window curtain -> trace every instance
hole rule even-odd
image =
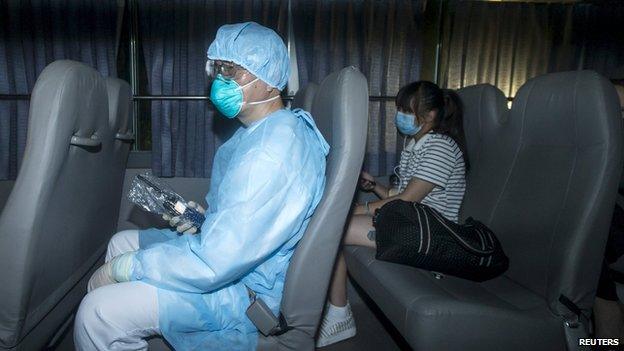
[[[593,69],[611,78],[624,63],[624,38],[621,27],[624,16],[624,4],[612,2],[603,4],[511,3],[475,2],[451,0],[444,11],[440,85],[455,89],[479,83],[489,83],[498,87],[509,97],[513,97],[522,84],[532,77],[552,72],[582,69]]]
[[[421,63],[423,1],[397,0],[380,1],[358,0],[293,1],[294,32],[296,44],[300,83],[301,88],[308,82],[320,83],[323,78],[329,74],[350,65],[357,67],[367,77],[370,96],[395,96],[400,87],[419,78]],[[365,163],[364,168],[373,174],[378,175],[390,174],[397,162],[397,155],[403,146],[394,125],[394,116],[395,112],[394,99],[372,99],[369,103],[369,127]]]
[[[160,0],[139,2],[139,39],[141,43],[144,63],[143,74],[147,79],[147,85],[140,93],[154,95],[208,95],[208,89],[205,70],[207,48],[215,37],[217,29],[223,24],[250,21],[254,21],[273,29],[286,39],[287,1],[271,0],[258,1],[198,0]],[[218,147],[226,140],[240,124],[235,120],[227,120],[218,114],[208,101],[158,100],[141,107],[141,118],[151,118],[152,138],[152,169],[155,174],[166,177],[209,177],[213,158]]]
[[[56,1],[30,0],[32,1],[0,1],[0,94],[14,94],[25,95],[30,94],[41,71],[51,62],[62,59],[69,59],[83,62],[93,67],[106,76],[116,76],[116,44],[117,21],[119,8],[116,0]],[[24,151],[28,124],[29,100],[0,100],[0,179],[4,180],[16,178]]]
[[[581,48],[581,59],[580,68],[594,70],[611,79],[624,79],[624,37],[623,33],[624,17],[624,2],[617,2],[606,2],[602,4],[576,4],[573,9],[573,17],[574,31],[572,45]]]

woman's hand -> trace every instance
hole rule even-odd
[[[375,189],[376,183],[373,177],[368,173],[364,171],[362,171],[360,175],[360,179],[359,186],[360,184],[360,189],[367,192],[373,191]]]

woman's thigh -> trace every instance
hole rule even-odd
[[[375,239],[375,229],[372,223],[372,217],[365,215],[353,215],[350,219],[343,243],[346,245],[356,245],[376,248]]]

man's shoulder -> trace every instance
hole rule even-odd
[[[264,128],[269,128],[272,130],[284,131],[285,130],[294,130],[298,123],[298,117],[289,109],[282,109],[275,112],[269,116],[264,124]]]
[[[258,132],[263,134],[265,142],[270,143],[277,143],[283,145],[289,142],[293,142],[297,139],[301,139],[300,135],[304,130],[301,123],[300,118],[289,109],[282,109],[269,116]]]

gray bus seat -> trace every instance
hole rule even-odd
[[[368,92],[366,79],[355,67],[346,67],[340,71],[331,74],[323,80],[314,99],[311,112],[318,127],[331,147],[327,161],[326,178],[326,186],[323,197],[310,221],[309,225],[292,258],[287,275],[281,307],[281,313],[290,329],[281,335],[265,337],[260,335],[257,350],[314,350],[314,339],[324,305],[332,270],[364,156],[368,119]],[[170,350],[169,346],[160,338],[153,338],[148,341],[150,350]]]
[[[110,196],[106,181],[106,156],[103,152],[113,140],[108,124],[108,108],[106,87],[103,78],[93,69],[81,63],[64,60],[49,64],[39,76],[31,95],[28,135],[24,158],[12,192],[0,217],[0,309],[0,350],[38,350],[43,348],[62,325],[66,326],[72,312],[86,292],[86,280],[104,251],[107,237],[114,231],[115,221],[112,208],[120,203],[109,203]]]
[[[469,176],[468,188],[480,189],[478,193],[467,189],[463,217],[474,216],[489,225],[499,237],[510,260],[510,269],[502,276],[481,284],[447,276],[437,280],[430,272],[374,260],[374,251],[362,248],[349,248],[346,257],[351,275],[380,307],[415,350],[535,350],[565,350],[569,340],[572,346],[586,334],[587,320],[583,317],[577,323],[577,316],[559,300],[563,295],[588,317],[592,306],[622,162],[622,129],[616,97],[606,79],[589,70],[551,74],[529,80],[519,91],[507,121],[494,115],[479,120],[490,125],[466,129],[468,141],[475,138],[475,130],[486,131],[481,155],[474,158],[476,173]],[[464,99],[485,94],[461,94]],[[467,118],[474,119],[474,113],[468,112]],[[465,105],[479,102],[464,100]],[[469,156],[475,145],[469,145]]]
[[[110,156],[110,166],[108,170],[110,172],[109,183],[111,200],[118,204],[114,209],[113,216],[116,224],[119,216],[124,179],[128,157],[132,143],[134,139],[133,135],[129,128],[131,113],[132,94],[129,84],[121,79],[109,77],[106,80],[109,108],[109,126],[112,133],[113,141],[109,144],[111,148],[110,152],[105,153]],[[116,228],[115,224],[115,230],[109,234],[114,234]]]
[[[131,110],[132,96],[131,89],[128,83],[120,79],[107,76],[106,81],[109,106],[109,126],[114,135],[115,139],[121,142],[116,144],[128,146],[134,139],[132,132],[129,129],[129,124],[131,120]]]
[[[326,184],[323,198],[311,219],[310,223],[292,258],[287,275],[281,307],[281,312],[290,330],[279,336],[260,337],[258,350],[314,350],[314,340],[324,305],[334,263],[356,186],[364,155],[368,123],[368,92],[366,79],[355,67],[347,67],[326,77],[320,85],[313,102],[311,112],[320,130],[332,148],[327,159]]]
[[[318,89],[318,85],[316,83],[310,82],[305,87],[301,89],[295,94],[292,104],[292,108],[300,108],[307,111],[311,111],[313,102]]]
[[[466,175],[467,187],[460,214],[460,220],[465,220],[467,213],[476,218],[489,218],[498,196],[504,185],[505,177],[488,177],[484,175],[510,169],[513,158],[507,157],[516,148],[520,135],[520,131],[505,127],[510,115],[505,95],[497,88],[488,84],[480,84],[456,90],[463,104],[464,114],[464,129],[466,137],[466,146],[470,164],[470,168]],[[491,147],[496,144],[496,148]]]
[[[3,180],[1,181],[0,182],[0,213],[1,213],[7,201],[10,194],[15,183],[15,181],[11,180]]]

